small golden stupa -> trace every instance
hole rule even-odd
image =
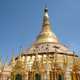
[[[16,57],[12,57],[10,64],[7,64],[3,65],[0,61],[0,80],[80,80],[80,60],[78,56],[72,51],[71,51],[64,45],[60,43],[60,42],[54,33],[52,32],[50,23],[48,14],[48,10],[47,6],[44,10],[44,14],[43,18],[42,29],[38,36],[37,36],[36,40],[30,48],[22,52],[21,53],[20,55]]]

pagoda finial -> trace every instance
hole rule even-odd
[[[58,40],[55,34],[52,32],[50,23],[48,13],[48,9],[46,5],[45,5],[43,18],[42,29],[40,33],[37,38],[37,41],[35,42],[39,43],[50,42],[58,43]]]
[[[47,4],[45,4],[45,8],[44,11],[47,12],[48,12]]]
[[[48,10],[47,6],[45,5],[44,11],[43,22],[43,28],[45,25],[49,25],[50,23],[49,21]],[[49,27],[51,26],[47,26]]]

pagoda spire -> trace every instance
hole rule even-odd
[[[48,13],[48,8],[46,6],[44,10],[43,22],[42,26],[42,30],[50,30],[50,25]]]
[[[14,51],[12,51],[12,55],[11,62],[12,67],[14,67],[15,63],[16,63],[14,55]]]
[[[2,62],[1,55],[0,57],[0,72],[1,70],[3,65]]]
[[[58,43],[58,40],[55,34],[52,32],[50,22],[49,20],[48,9],[46,6],[44,9],[43,21],[42,25],[42,29],[40,33],[37,38],[36,42],[38,43],[51,42]]]

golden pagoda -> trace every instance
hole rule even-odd
[[[48,8],[46,7],[45,6],[44,13],[42,27],[42,29],[38,36],[37,36],[36,40],[32,45],[31,47],[26,50],[21,52],[19,56],[15,57],[12,57],[11,61],[9,64],[3,65],[2,65],[1,61],[0,64],[0,80],[80,80],[80,59],[74,52],[69,50],[65,45],[61,44],[61,43],[56,36],[52,31],[49,19],[48,12]]]

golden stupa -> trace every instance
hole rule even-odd
[[[21,52],[19,56],[15,57],[12,57],[11,61],[9,64],[5,64],[3,65],[0,60],[0,80],[80,80],[80,60],[78,56],[72,51],[70,51],[67,47],[60,43],[60,42],[54,33],[52,32],[50,23],[48,13],[48,8],[45,8],[44,11],[43,21],[42,25],[42,29],[38,36],[37,36],[36,40],[30,48],[26,50]]]

